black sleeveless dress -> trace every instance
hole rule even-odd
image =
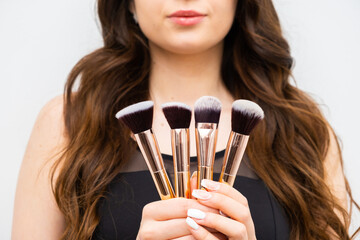
[[[160,200],[160,199],[146,164],[140,152],[141,151],[137,151],[123,169],[108,187],[107,195],[101,200],[98,208],[98,212],[100,216],[100,222],[95,231],[92,239],[100,240],[135,239],[139,228],[142,214],[142,210],[145,205],[151,202]],[[277,201],[261,179],[260,180],[250,166],[249,161],[245,154],[241,164],[233,187],[240,191],[247,198],[250,210],[255,227],[257,240],[282,240],[289,239],[289,227],[286,215]],[[221,169],[224,151],[216,153],[214,168],[214,180],[218,180]],[[167,155],[163,155],[165,167],[170,178],[173,179],[173,167],[172,156]],[[197,161],[196,157],[191,157],[191,173],[197,169]]]

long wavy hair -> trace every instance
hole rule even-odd
[[[264,110],[266,118],[252,134],[246,151],[257,174],[266,184],[286,211],[291,229],[291,239],[330,239],[330,233],[340,239],[349,239],[348,230],[350,217],[333,196],[325,182],[324,160],[329,147],[331,129],[314,102],[307,94],[290,84],[291,72],[293,61],[287,41],[283,38],[279,20],[271,0],[242,0],[238,2],[233,26],[225,39],[221,73],[224,83],[235,98],[243,98],[257,102]],[[150,56],[147,40],[129,12],[131,1],[123,0],[98,0],[97,4],[104,42],[104,46],[81,59],[71,71],[65,87],[64,102],[64,120],[68,142],[59,160],[55,163],[52,173],[54,195],[58,205],[66,220],[66,228],[61,239],[90,239],[99,221],[97,210],[99,200],[105,196],[106,188],[129,158],[135,147],[129,136],[130,132],[117,122],[114,116],[117,111],[133,103],[147,99],[149,95],[148,83],[150,70]],[[354,202],[346,179],[345,179],[347,191],[351,201]],[[342,219],[334,213],[334,209],[342,214]]]

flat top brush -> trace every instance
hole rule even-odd
[[[162,109],[165,116],[171,128],[171,144],[173,156],[174,167],[175,189],[176,197],[181,197],[190,198],[190,152],[189,127],[190,125],[192,112],[190,107],[185,104],[177,102],[171,102],[162,105]]]
[[[210,96],[203,96],[196,101],[194,105],[195,121],[197,123],[214,123],[218,124],[221,112],[221,103],[217,98]]]
[[[247,100],[242,99],[234,101],[234,102],[232,106],[232,131],[233,131],[237,133],[245,135],[249,135],[251,132],[255,127],[264,117],[264,113],[262,109],[259,105],[254,102]]]
[[[251,101],[245,100],[240,99],[235,101],[232,106],[232,130],[230,134],[224,157],[223,165],[219,181],[228,183],[229,185],[233,186],[242,158],[246,148],[250,133],[256,126],[264,117],[264,113],[260,106],[255,103]]]
[[[174,193],[172,188],[167,174],[164,167],[163,161],[156,138],[152,131],[153,111],[154,103],[151,101],[146,101],[138,103],[129,106],[123,109],[116,114],[116,118],[117,118],[130,128],[133,133],[151,174],[161,199],[168,199],[174,197]]]
[[[170,102],[162,105],[162,109],[165,116],[169,124],[171,129],[180,129],[189,128],[191,120],[192,112],[191,108],[187,105],[183,103],[179,102]]]
[[[116,114],[116,118],[120,120],[127,126],[131,129],[131,131],[135,134],[148,130],[152,128],[153,116],[153,109],[154,103],[151,101],[144,101],[129,106],[121,110]]]
[[[197,187],[199,188],[202,179],[213,179],[213,169],[217,139],[218,127],[221,111],[221,102],[217,98],[209,96],[203,96],[196,101],[194,106],[195,118],[195,123],[196,146],[198,162]]]

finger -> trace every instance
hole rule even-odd
[[[227,240],[227,237],[224,235],[218,232],[216,233],[211,233],[217,238],[215,239],[223,240]],[[186,236],[178,238],[172,239],[175,240],[196,240],[194,236],[190,235]]]
[[[204,190],[193,190],[192,195],[195,196],[200,203],[211,208],[218,209],[225,214],[236,220],[243,222],[248,220],[249,217],[251,217],[250,213],[249,208],[245,206],[237,201],[225,195],[214,192],[208,192]]]
[[[229,197],[243,204],[243,205],[248,206],[248,202],[246,198],[238,191],[229,185],[225,183],[222,183],[206,179],[203,179],[201,182],[201,186],[205,188],[209,191],[211,192],[215,192],[220,193]]]
[[[187,226],[193,237],[198,240],[216,240],[217,238],[211,233],[204,228],[197,224],[192,218],[188,217],[186,219]]]
[[[171,239],[182,238],[187,239],[186,237],[192,236],[184,220],[184,218],[180,218],[178,219],[174,219],[163,221],[156,221],[150,220],[145,224],[141,224],[143,225],[140,229],[139,235],[140,239]],[[209,231],[213,231],[217,231],[213,229]],[[168,230],[171,229],[170,231]]]
[[[223,234],[219,232],[214,232],[216,233],[211,233],[217,238],[215,239],[224,240],[228,240],[227,236],[226,236]]]
[[[197,189],[197,171],[194,171],[192,175],[190,180],[190,184],[191,192],[193,191],[191,190]],[[194,199],[196,198],[191,195],[191,198]]]
[[[154,221],[150,220],[147,224],[143,224],[143,225],[140,229],[139,235],[140,239],[170,239],[177,238],[189,235],[191,235],[191,234],[187,226],[184,222],[184,218],[180,218],[178,219],[174,219],[163,221]],[[171,229],[171,231],[168,230]]]
[[[142,215],[144,219],[145,218],[153,219],[158,221],[162,221],[177,218],[186,218],[187,214],[187,209],[192,208],[198,208],[204,211],[214,212],[218,211],[216,209],[212,209],[201,204],[197,201],[192,199],[180,198],[174,198],[167,200],[163,200],[150,203],[144,206]]]
[[[235,220],[243,223],[248,231],[249,235],[252,235],[255,231],[254,226],[249,207],[248,207],[229,197],[219,193],[213,192],[208,192],[204,190],[194,190],[192,194],[197,198],[200,203],[211,208],[218,209],[225,214]]]
[[[231,239],[248,239],[248,233],[245,225],[240,222],[234,220],[220,215],[218,214],[210,213],[206,213],[196,209],[189,209],[188,212],[188,216],[194,219],[194,221],[204,227],[207,227],[212,228],[222,233]]]
[[[187,235],[189,236],[185,236],[178,238],[172,239],[175,240],[197,240],[191,235]]]

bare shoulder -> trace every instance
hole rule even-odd
[[[23,161],[23,164],[26,164],[27,162],[31,162],[31,165],[40,167],[41,166],[47,169],[52,166],[59,156],[59,155],[66,143],[65,130],[63,112],[63,95],[54,98],[47,102],[44,106],[39,113],[35,123],[33,127],[32,131],[27,147]]]
[[[337,172],[342,172],[342,162],[340,146],[339,146],[337,137],[332,129],[330,127],[328,128],[329,134],[329,144],[326,156],[324,163],[324,165],[326,172],[326,177],[332,177],[333,174]]]
[[[325,175],[325,180],[331,191],[333,195],[338,202],[344,209],[348,209],[347,198],[347,193],[343,165],[340,146],[339,146],[337,137],[332,129],[329,126],[329,130],[330,140],[328,150],[324,163]],[[339,216],[342,220],[341,214],[337,211],[336,211]]]
[[[62,232],[65,225],[63,217],[57,206],[52,191],[50,177],[50,172],[53,165],[60,155],[61,150],[63,149],[66,143],[63,115],[63,96],[58,96],[49,101],[41,110],[34,125],[24,156],[19,174],[15,200],[12,233],[12,239],[58,239]]]
[[[47,102],[41,110],[38,116],[36,121],[34,130],[40,130],[45,129],[49,127],[56,127],[52,129],[55,130],[59,130],[63,131],[64,129],[63,108],[64,106],[63,95],[59,95]],[[53,131],[50,133],[60,133],[60,131]]]

